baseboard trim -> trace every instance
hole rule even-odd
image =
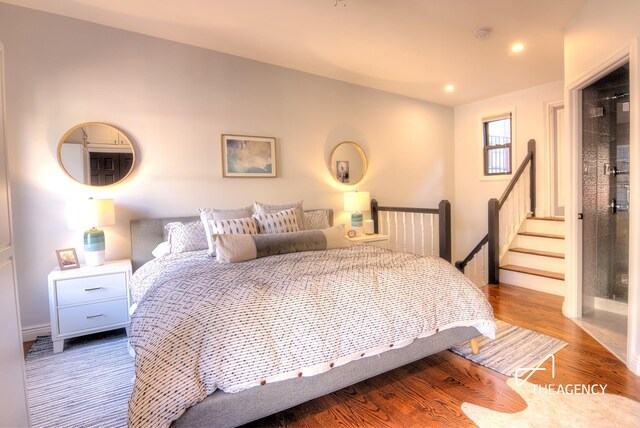
[[[35,340],[39,336],[47,336],[51,334],[51,329],[50,324],[41,324],[39,325],[31,326],[22,328],[22,338],[23,342]]]
[[[627,365],[630,371],[639,376],[640,376],[640,354],[630,354],[628,357],[627,361]]]

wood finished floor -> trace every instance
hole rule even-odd
[[[475,426],[461,411],[461,403],[468,402],[503,412],[518,412],[526,407],[525,402],[506,385],[507,377],[471,362],[448,351],[444,351],[400,368],[252,423],[247,426],[323,427],[328,426],[357,427],[364,426],[413,427],[430,427]],[[569,345],[556,354],[556,377],[552,379],[549,371],[536,373],[529,381],[539,384],[608,384],[606,393],[615,393],[640,401],[640,378],[632,373],[608,351],[569,319],[561,315],[562,297],[506,285],[484,287],[496,315],[501,320],[565,340]],[[542,367],[550,368],[550,361]]]

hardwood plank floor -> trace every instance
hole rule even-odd
[[[35,342],[35,340],[31,340],[33,341],[29,341],[23,342],[23,346],[24,358],[26,359],[27,356],[32,346]]]
[[[474,426],[461,410],[461,403],[468,402],[503,412],[518,412],[526,407],[525,402],[506,385],[507,377],[471,362],[448,351],[444,351],[400,368],[255,422],[248,426],[278,426],[301,427],[337,426],[350,427],[368,426],[409,427],[429,427]],[[538,384],[607,384],[606,392],[619,394],[640,402],[640,378],[632,373],[606,349],[561,313],[562,297],[506,285],[484,287],[496,317],[504,321],[565,340],[569,345],[556,354],[556,376],[552,380],[549,372],[539,372],[529,380]],[[542,367],[549,368],[550,362]]]

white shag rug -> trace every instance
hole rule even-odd
[[[469,418],[481,428],[498,427],[529,427],[533,428],[566,427],[640,427],[640,403],[625,397],[613,394],[583,394],[543,393],[531,383],[525,382],[519,385],[515,378],[509,378],[506,383],[526,401],[528,408],[516,413],[503,413],[468,403],[462,403],[462,409]]]

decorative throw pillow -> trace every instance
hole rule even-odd
[[[253,216],[256,220],[258,225],[259,233],[265,233],[269,234],[278,233],[296,232],[300,230],[298,224],[295,209],[286,210],[271,214],[261,213],[257,213]]]
[[[256,220],[252,217],[245,217],[247,218],[211,220],[209,222],[212,234],[257,234],[258,232]]]
[[[200,209],[200,217],[205,230],[206,237],[208,245],[209,254],[213,256],[215,255],[215,243],[212,237],[212,232],[210,226],[210,220],[229,219],[252,217],[253,209],[252,205],[247,207],[232,209],[214,209],[208,208]]]
[[[298,226],[298,230],[305,230],[304,218],[303,201],[299,201],[287,204],[276,205],[260,203],[261,202],[254,202],[254,210],[256,214],[273,214],[284,210],[293,209],[295,210],[296,219]]]
[[[168,239],[169,252],[172,254],[176,254],[191,251],[195,251],[209,248],[208,246],[207,240],[202,222],[197,221],[187,223],[172,222],[165,225],[165,229]]]
[[[288,233],[264,235],[214,235],[218,253],[217,260],[221,263],[235,263],[275,255],[306,251],[317,251],[338,248],[344,248],[350,245],[344,236],[344,225],[340,225],[320,230],[303,231]]]
[[[316,210],[304,211],[304,218],[305,230],[310,230],[323,229],[331,227],[330,220],[331,210],[327,209],[318,209]]]

